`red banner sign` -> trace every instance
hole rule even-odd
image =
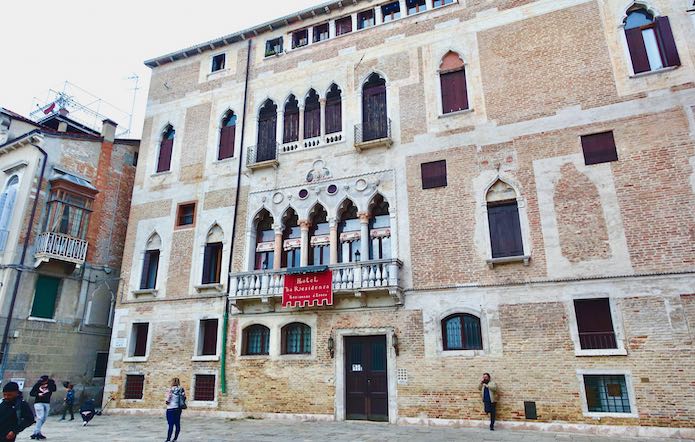
[[[332,272],[329,270],[323,272],[304,274],[285,274],[282,302],[282,307],[302,307],[328,305],[333,305],[332,280]]]

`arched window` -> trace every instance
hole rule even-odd
[[[11,221],[19,183],[19,179],[17,175],[13,175],[8,181],[4,191],[0,197],[0,251],[4,251],[6,246]]]
[[[276,134],[277,128],[277,107],[273,101],[268,98],[265,102],[259,113],[256,162],[272,160],[276,158],[277,150],[277,138]]]
[[[299,111],[298,102],[294,95],[290,95],[290,96],[285,104],[284,111],[284,124],[283,143],[295,142],[299,140]]]
[[[668,17],[656,17],[642,5],[636,4],[628,10],[624,24],[626,39],[633,67],[634,74],[656,70],[667,67],[680,65],[680,60]]]
[[[341,91],[336,84],[332,84],[326,96],[325,116],[326,134],[330,134],[342,131],[342,102]]]
[[[360,221],[358,215],[358,210],[352,201],[348,199],[341,206],[338,211],[338,233],[340,245],[338,252],[339,256],[338,262],[353,262],[357,261],[357,252],[359,252],[361,245]]]
[[[242,355],[269,355],[269,341],[270,331],[267,327],[257,324],[246,327],[243,331]]]
[[[367,141],[380,139],[388,137],[388,122],[386,92],[386,82],[382,77],[373,72],[363,86],[362,95],[362,141]]]
[[[157,165],[157,172],[169,171],[171,166],[171,160],[175,135],[175,131],[172,125],[168,125],[165,129],[162,134]]]
[[[370,259],[374,260],[383,259],[389,259],[391,256],[391,239],[389,205],[381,195],[377,194],[372,201],[369,208],[370,213],[369,230],[370,242],[369,246]]]
[[[235,138],[235,134],[237,118],[233,111],[229,110],[225,115],[221,121],[220,136],[218,152],[218,160],[221,160],[233,157],[234,153]]]
[[[524,255],[523,243],[518,209],[517,196],[515,190],[505,182],[498,180],[488,191],[486,197],[490,237],[490,241],[492,252],[492,258],[499,258],[520,256]]]
[[[480,319],[472,314],[453,314],[444,319],[441,323],[443,344],[443,350],[480,350],[483,349]]]
[[[283,234],[283,245],[282,268],[296,268],[301,266],[301,231],[298,222],[298,217],[295,211],[291,208],[289,208],[283,217],[283,223],[284,227]]]
[[[204,250],[202,284],[219,284],[220,282],[223,247],[223,231],[216,223],[209,231],[207,235],[206,242]]]
[[[281,332],[282,346],[282,354],[311,354],[311,328],[305,324],[296,322],[287,325],[283,327]]]
[[[442,59],[439,70],[442,104],[442,110],[444,114],[465,110],[469,108],[467,93],[466,80],[464,63],[457,52],[449,51]]]
[[[156,287],[159,259],[160,257],[161,239],[157,233],[153,233],[147,242],[144,255],[140,287],[141,290],[154,290]]]
[[[254,270],[263,270],[273,268],[275,240],[275,232],[273,226],[273,218],[267,210],[263,208],[256,218],[256,244],[254,266]]]
[[[320,116],[320,108],[319,97],[315,90],[311,88],[305,100],[304,113],[304,138],[307,139],[317,137],[321,135]]]
[[[317,204],[312,210],[310,216],[311,225],[310,234],[309,265],[329,265],[330,241],[330,230],[327,218],[327,213],[324,207]]]

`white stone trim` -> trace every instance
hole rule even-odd
[[[198,316],[194,319],[195,323],[195,335],[194,342],[195,342],[193,350],[192,361],[217,361],[219,360],[222,348],[222,328],[223,317],[219,314],[215,315],[203,314]],[[202,355],[202,350],[203,342],[201,338],[202,321],[208,319],[217,319],[217,330],[216,351],[216,355]]]
[[[436,352],[439,357],[473,357],[489,355],[490,351],[488,323],[486,312],[484,311],[464,306],[460,307],[453,307],[441,312],[435,326],[437,332],[434,337],[436,341]],[[480,327],[482,342],[482,350],[444,350],[443,343],[443,336],[442,321],[449,316],[455,314],[469,314],[478,318],[480,322]]]
[[[618,300],[607,293],[594,292],[583,294],[573,294],[568,302],[565,302],[569,326],[570,335],[574,345],[575,352],[575,356],[626,356],[628,352],[625,346],[625,337],[622,316],[617,304]],[[591,299],[600,299],[603,298],[608,298],[610,307],[611,318],[613,325],[613,329],[617,345],[617,349],[582,349],[579,337],[578,327],[574,303],[575,300]]]
[[[630,370],[622,369],[614,369],[601,368],[597,369],[576,369],[579,391],[583,415],[586,417],[595,418],[609,417],[616,418],[639,418],[639,414],[636,402],[636,398],[632,378],[632,374]],[[631,413],[617,413],[589,412],[584,382],[584,375],[624,375],[625,379],[628,396],[630,404]]]
[[[187,405],[198,408],[217,408],[220,394],[219,389],[220,378],[218,369],[195,369],[191,375],[190,392],[190,397],[187,401]],[[195,394],[195,379],[196,375],[215,375],[214,400],[212,401],[204,401],[194,400]]]
[[[128,323],[128,331],[126,352],[122,360],[125,362],[147,362],[150,354],[152,339],[154,332],[153,321],[147,321],[133,320]],[[145,356],[132,356],[135,349],[136,342],[133,335],[135,324],[140,324],[144,323],[148,324],[148,332]],[[125,374],[131,374],[130,372]]]

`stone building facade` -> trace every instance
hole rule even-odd
[[[188,409],[239,416],[385,420],[390,422],[481,425],[484,418],[478,385],[482,372],[490,372],[502,389],[498,415],[505,425],[678,436],[694,434],[695,242],[695,36],[690,1],[565,0],[555,1],[404,0],[333,2],[148,61],[152,79],[124,255],[123,276],[116,309],[106,389],[116,400],[116,408],[130,412],[161,409],[164,390],[171,377],[180,377],[192,400]],[[313,296],[330,285],[333,303],[285,304],[282,293],[298,276],[316,284]]]
[[[126,230],[134,177],[139,141],[115,138],[117,124],[105,119],[101,132],[85,126],[54,105],[39,122],[34,121],[0,107],[0,163],[2,192],[0,198],[0,329],[5,340],[0,376],[4,383],[14,379],[24,387],[26,398],[34,382],[42,375],[49,374],[59,384],[66,381],[76,385],[77,401],[87,397],[101,399],[103,391],[113,315]],[[60,386],[53,399],[56,406],[61,405],[65,389]]]

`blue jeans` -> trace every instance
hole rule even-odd
[[[172,409],[167,409],[166,414],[168,426],[167,441],[171,440],[172,432],[175,426],[174,440],[177,439],[180,432],[180,421],[182,410],[179,408]]]
[[[50,409],[50,405],[46,403],[35,403],[34,407],[36,418],[36,424],[33,435],[41,434],[41,430],[48,416]]]

